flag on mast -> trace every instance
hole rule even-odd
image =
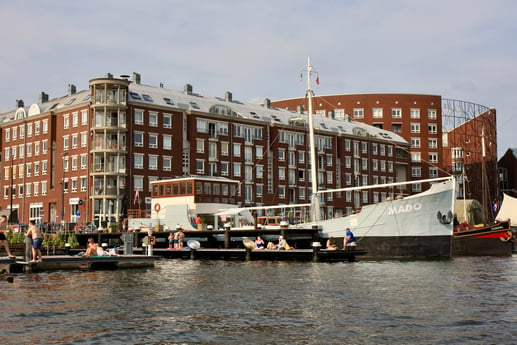
[[[315,82],[316,82],[316,83],[318,86],[320,82],[319,79],[319,75],[318,75]]]
[[[139,187],[136,187],[135,193],[134,195],[133,204],[137,204],[136,203],[139,198]]]
[[[303,80],[303,73],[300,73],[300,82],[304,81]]]

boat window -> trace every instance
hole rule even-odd
[[[158,194],[158,186],[154,185],[153,188],[153,196],[157,196]]]
[[[195,194],[198,195],[202,194],[202,182],[196,182],[196,190]]]
[[[187,193],[188,195],[192,195],[193,193],[193,184],[192,182],[188,182],[187,185]]]
[[[166,195],[171,195],[171,184],[167,184],[166,187]]]
[[[179,188],[177,183],[176,183],[174,184],[173,185],[173,195],[178,195],[178,190]]]
[[[181,195],[185,195],[186,193],[186,184],[187,183],[184,182],[180,183],[180,193]]]

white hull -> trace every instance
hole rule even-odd
[[[343,237],[346,228],[351,228],[355,236],[360,238],[369,237],[442,236],[452,236],[453,230],[452,222],[444,224],[438,219],[438,212],[445,216],[454,210],[453,206],[454,180],[449,180],[444,182],[433,184],[430,189],[419,194],[408,197],[366,206],[362,208],[361,212],[353,215],[311,223],[298,225],[297,227],[306,228],[316,225],[320,228],[322,237]]]

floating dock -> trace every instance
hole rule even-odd
[[[259,260],[282,261],[302,261],[325,262],[333,262],[342,261],[355,262],[357,256],[365,255],[366,251],[359,249],[336,250],[314,249],[271,250],[263,249],[227,248],[229,249],[206,248],[192,249],[188,248],[182,249],[159,249],[153,248],[153,255],[167,258],[190,259],[231,260]],[[133,249],[138,253],[142,249]]]
[[[131,268],[154,267],[156,261],[162,259],[158,256],[134,255],[100,256],[84,257],[80,256],[58,255],[53,256],[43,256],[42,262],[28,262],[15,259],[0,259],[0,267],[11,273],[32,272],[36,272],[52,270],[67,270],[71,269],[80,270],[115,269]]]

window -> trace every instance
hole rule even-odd
[[[143,125],[144,121],[144,114],[143,110],[135,110],[135,112],[134,123],[138,125]]]
[[[81,137],[81,144],[80,142],[81,147],[86,147],[87,145],[87,132],[82,132],[80,133]]]
[[[172,115],[168,114],[164,114],[162,119],[163,123],[163,128],[172,128]]]
[[[262,179],[263,177],[263,165],[256,165],[256,178],[258,179]]]
[[[410,117],[413,119],[419,119],[420,117],[420,109],[415,108],[411,108],[413,109],[410,109]]]
[[[285,161],[285,149],[278,149],[278,161],[283,162]]]
[[[47,175],[48,169],[48,161],[44,160],[46,161],[42,161],[42,175]]]
[[[86,125],[88,121],[88,111],[86,110],[82,110],[81,113],[81,123],[82,125]]]
[[[72,125],[73,127],[77,127],[79,123],[79,116],[78,112],[74,112],[73,114],[72,112]]]
[[[163,165],[162,170],[165,171],[171,171],[172,163],[172,157],[168,156],[163,156]]]
[[[158,114],[155,112],[150,112],[149,115],[149,126],[152,127],[157,127],[158,125]]]
[[[86,154],[82,154],[81,153],[80,158],[81,169],[86,169],[87,167],[87,156]]]
[[[414,162],[420,162],[421,160],[421,153],[419,152],[411,152],[411,161]]]
[[[171,150],[172,148],[172,136],[170,135],[163,135],[162,145],[164,150]]]
[[[44,134],[48,133],[48,120],[43,120],[42,125],[42,133]]]
[[[421,167],[412,167],[411,169],[412,173],[411,177],[421,177]]]
[[[239,163],[234,163],[233,176],[236,177],[240,177],[241,175],[241,164]]]
[[[430,178],[434,178],[438,177],[438,168],[437,168],[431,167],[433,168],[429,168],[429,176]]]
[[[437,110],[435,109],[428,109],[428,119],[433,120],[437,119]]]
[[[261,146],[255,146],[255,151],[256,159],[259,160],[263,159],[263,147]]]
[[[437,125],[435,124],[429,124],[428,127],[428,133],[431,134],[436,134],[437,132]]]
[[[429,162],[432,163],[438,163],[438,154],[436,153],[429,153]]]
[[[69,127],[69,115],[67,114],[63,116],[63,125],[64,129],[68,129]]]
[[[411,147],[416,148],[420,148],[421,146],[420,142],[421,144],[420,138],[411,138]]]
[[[196,139],[196,152],[199,153],[204,153],[205,151],[205,140],[203,139]]]
[[[239,143],[234,143],[233,148],[233,156],[236,157],[241,157],[241,144]]]
[[[27,126],[27,135],[28,137],[32,137],[33,131],[33,125],[32,123],[28,123]]]
[[[137,147],[143,147],[144,145],[143,136],[143,132],[134,132],[134,145]]]
[[[402,131],[402,124],[394,123],[392,123],[392,132],[397,133],[401,133]]]
[[[364,118],[364,109],[362,108],[354,108],[353,111],[353,115],[354,119],[360,119]]]
[[[221,142],[221,146],[220,151],[221,149],[221,155],[224,156],[228,156],[229,154],[229,143],[227,142]]]
[[[392,118],[402,118],[402,109],[400,108],[392,108]]]
[[[429,138],[428,141],[428,147],[432,149],[436,149],[438,147],[437,140],[438,139],[433,138]]]
[[[143,161],[144,155],[142,154],[134,154],[134,168],[139,169],[143,169]]]
[[[204,160],[196,160],[196,172],[199,174],[204,174],[204,164],[205,164]]]
[[[75,156],[72,156],[72,171],[76,171],[78,168],[78,159],[77,155],[73,155]]]
[[[228,176],[229,174],[229,163],[227,162],[221,162],[221,175],[224,176]]]
[[[77,134],[73,134],[72,137],[72,148],[77,148],[78,146],[78,136]]]
[[[411,123],[410,127],[411,129],[411,133],[420,133],[420,124],[418,123]]]
[[[67,151],[69,148],[69,137],[68,135],[63,137],[63,150]]]
[[[372,114],[373,118],[382,118],[383,116],[383,109],[381,108],[372,108]]]
[[[152,148],[157,148],[158,146],[158,135],[156,134],[149,134],[149,147]]]
[[[149,165],[149,169],[152,170],[157,170],[158,168],[158,156],[156,155],[149,155],[149,161],[148,159]]]

